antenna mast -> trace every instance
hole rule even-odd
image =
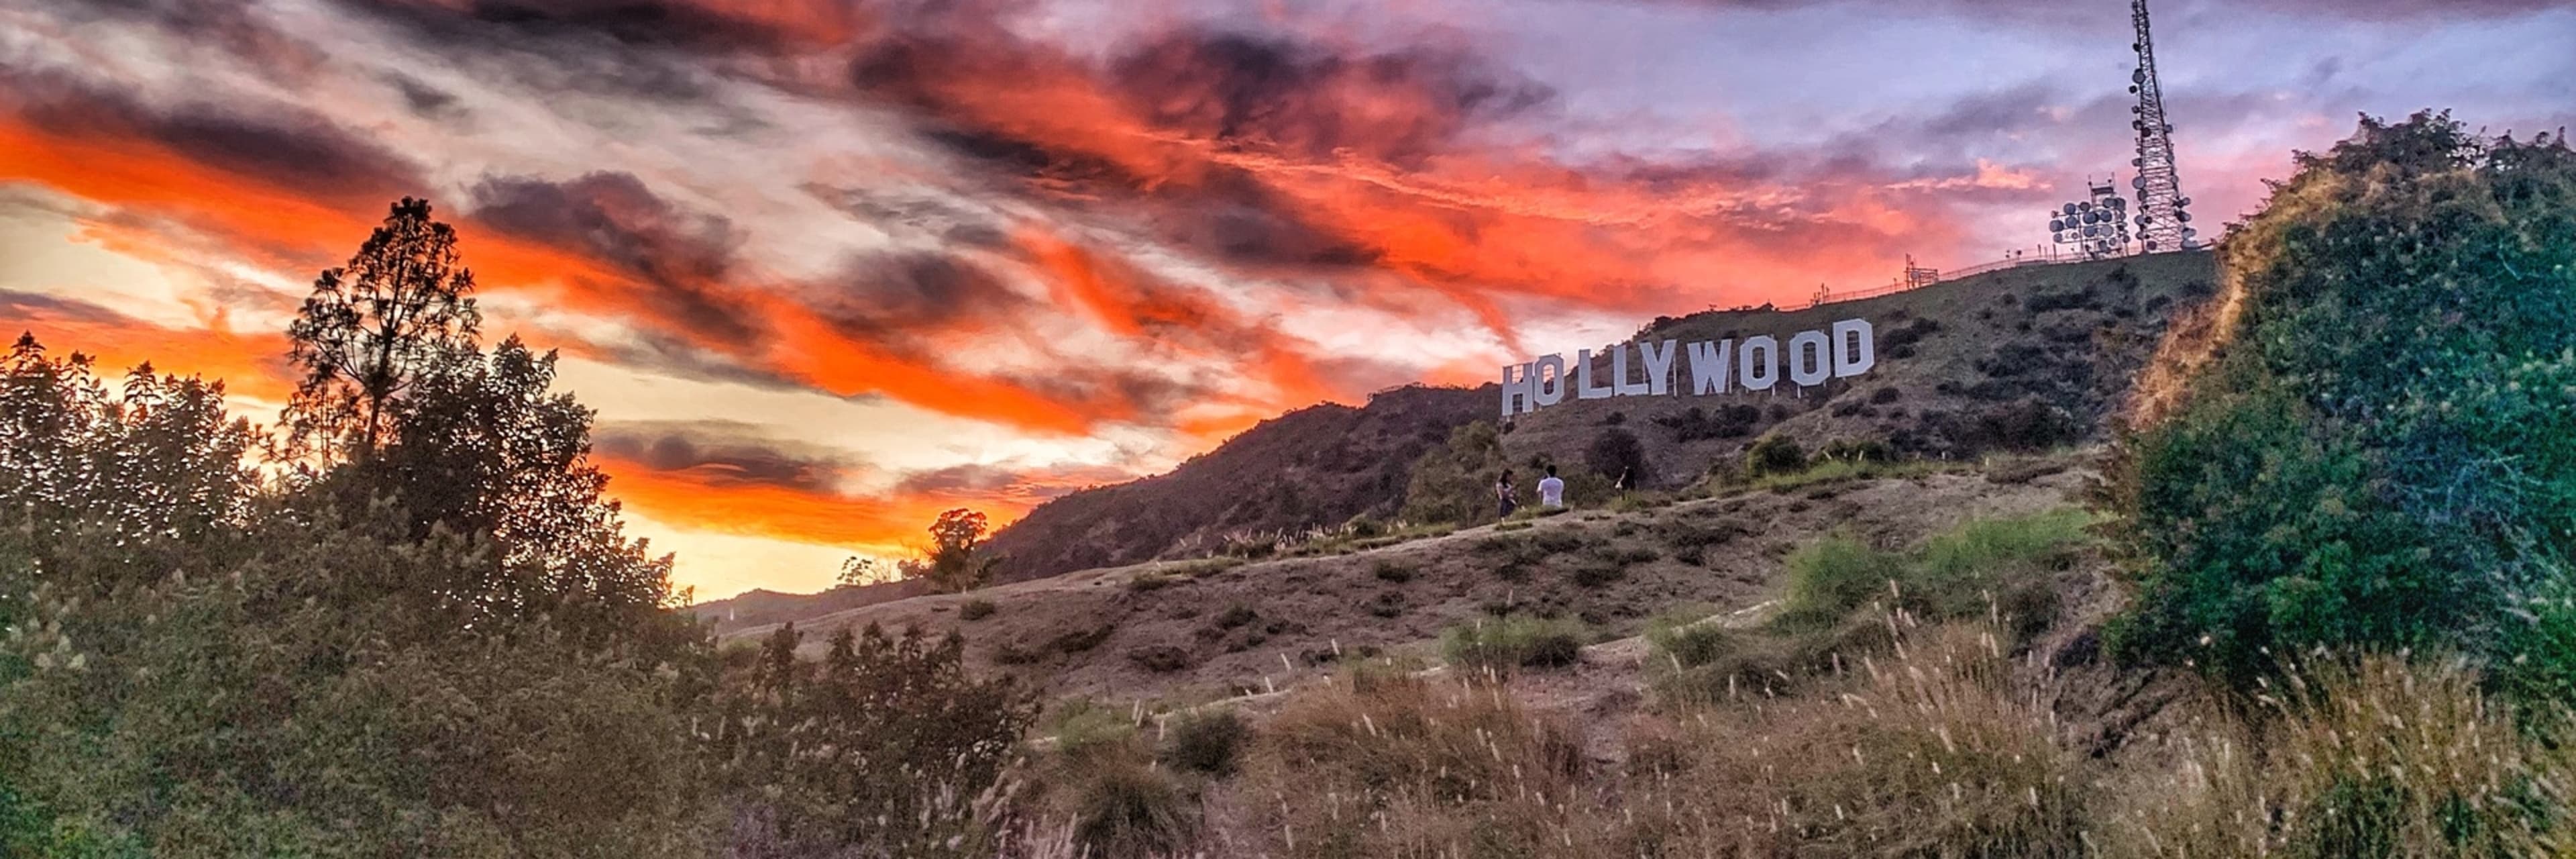
[[[2151,36],[2147,0],[2132,0],[2138,62],[2130,90],[2138,96],[2133,125],[2137,132],[2137,176],[2131,181],[2137,192],[2138,210],[2135,218],[2146,252],[2188,249],[2195,245],[2196,231],[2190,228],[2189,200],[2180,191],[2169,122],[2162,101]]]

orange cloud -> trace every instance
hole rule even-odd
[[[160,373],[197,376],[224,382],[229,393],[270,402],[285,402],[295,386],[292,371],[284,359],[288,347],[282,334],[243,334],[224,328],[171,328],[152,324],[81,303],[0,292],[0,325],[6,325],[8,339],[28,332],[55,353],[79,352],[94,357],[102,375],[112,379],[147,362]]]

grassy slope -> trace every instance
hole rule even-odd
[[[1051,694],[1189,702],[1307,681],[1332,673],[1337,662],[1374,654],[1420,663],[1435,659],[1442,629],[1509,609],[1582,621],[1601,639],[1639,635],[1654,616],[1688,604],[1726,611],[1775,597],[1783,559],[1798,547],[1840,528],[1892,546],[1910,543],[1971,517],[2023,513],[2064,504],[2084,474],[2068,470],[2018,482],[1996,482],[1976,473],[1934,472],[1899,478],[1847,480],[1692,501],[1632,512],[1591,511],[1475,529],[1347,554],[1223,566],[1204,562],[1134,565],[1004,585],[965,595],[930,595],[867,606],[798,621],[812,647],[838,626],[874,623],[966,635],[970,663],[1023,676]],[[960,621],[960,607],[978,599],[995,607],[984,619]],[[727,632],[729,640],[753,641],[772,627],[752,625]]]

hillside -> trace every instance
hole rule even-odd
[[[2098,439],[2175,313],[2214,292],[2214,258],[2206,251],[2002,270],[1876,298],[1782,311],[1718,311],[1657,320],[1632,340],[1689,342],[1770,335],[1781,339],[1845,319],[1867,319],[1875,328],[1877,366],[1865,375],[1805,389],[1784,382],[1769,391],[1568,401],[1516,417],[1502,442],[1510,460],[1581,464],[1594,440],[1614,427],[1637,436],[1650,467],[1643,486],[1685,486],[1718,464],[1729,463],[1757,438],[1775,432],[1814,448],[1836,440],[1884,442],[1902,457],[1955,458],[1993,450],[2035,449]],[[1608,379],[1610,365],[1596,357],[1596,372]],[[1569,363],[1575,344],[1549,344],[1567,351]]]
[[[1321,679],[1341,661],[1381,656],[1435,659],[1441,630],[1482,617],[1526,613],[1577,620],[1606,637],[1636,636],[1653,616],[1679,606],[1703,606],[1714,612],[1740,609],[1777,596],[1783,561],[1792,551],[1831,532],[1855,532],[1894,548],[1972,518],[2024,514],[2069,504],[2088,476],[2074,456],[2058,456],[1987,471],[1966,467],[1920,470],[1764,491],[1744,491],[1634,512],[1596,510],[1464,530],[1343,553],[1252,562],[1224,559],[1143,563],[1001,585],[965,594],[936,594],[882,602],[796,620],[812,652],[837,628],[870,625],[964,634],[970,666],[1018,677],[1051,695],[1197,701]],[[754,641],[776,629],[771,625],[736,625],[724,638]]]
[[[1655,320],[1636,339],[1710,340],[1817,329],[1841,319],[1867,319],[1875,326],[1877,365],[1869,375],[1801,391],[1788,383],[1763,393],[1571,400],[1509,421],[1502,445],[1511,463],[1552,461],[1580,468],[1594,442],[1613,429],[1636,436],[1650,466],[1641,486],[1686,486],[1714,467],[1733,464],[1754,440],[1773,431],[1814,448],[1839,440],[1884,442],[1900,456],[1941,459],[2100,440],[2108,420],[2175,313],[2212,292],[2213,256],[2198,252],[2003,270],[1871,299],[1788,310],[1713,311]],[[1152,560],[1205,557],[1234,535],[1293,534],[1369,515],[1385,518],[1402,507],[1411,464],[1461,424],[1498,418],[1498,391],[1412,386],[1381,392],[1363,407],[1321,404],[1268,420],[1164,475],[1076,492],[1040,506],[991,538],[999,581],[1012,582]],[[912,594],[895,588],[868,588],[806,596],[760,593],[698,607],[725,630],[824,615]]]
[[[1494,408],[1492,391],[1412,386],[1380,392],[1361,408],[1322,403],[1263,422],[1166,474],[1082,491],[1049,501],[995,535],[988,546],[1003,559],[996,578],[1013,581],[1167,557],[1202,555],[1232,534],[1293,533],[1344,522],[1363,514],[1385,516],[1400,505],[1411,463],[1461,424],[1486,416]]]

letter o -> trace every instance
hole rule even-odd
[[[1792,337],[1787,352],[1788,373],[1792,381],[1800,387],[1811,387],[1822,383],[1832,375],[1832,358],[1828,336],[1822,331],[1811,330],[1798,333]],[[1809,369],[1811,360],[1813,369]]]
[[[1745,389],[1758,391],[1771,389],[1779,379],[1779,349],[1776,339],[1766,334],[1748,338],[1740,345],[1737,357],[1739,368],[1738,382]]]
[[[1564,401],[1567,386],[1564,362],[1561,354],[1547,354],[1536,359],[1530,372],[1533,386],[1532,398],[1538,406],[1552,406]]]

